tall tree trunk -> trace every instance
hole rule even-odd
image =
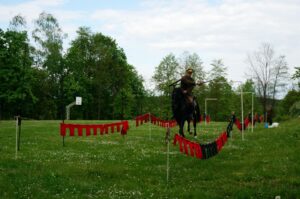
[[[268,121],[267,120],[267,112],[266,114],[267,108],[267,99],[266,90],[264,91],[263,100],[263,108],[264,114],[263,112],[264,116],[264,122]]]

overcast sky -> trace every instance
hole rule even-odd
[[[151,78],[155,68],[165,56],[171,52],[178,57],[185,51],[198,54],[204,63],[205,70],[209,70],[211,61],[215,59],[223,59],[225,65],[228,69],[228,79],[233,80],[246,80],[245,73],[247,69],[246,56],[250,53],[258,49],[262,42],[267,42],[272,45],[277,56],[285,55],[292,74],[294,66],[300,66],[300,0],[178,0],[105,0],[0,0],[0,28],[6,29],[12,17],[18,14],[24,15],[30,29],[33,21],[43,11],[53,14],[58,20],[64,32],[68,34],[68,39],[65,46],[76,36],[76,30],[81,26],[89,26],[93,32],[100,32],[114,38],[125,51],[129,63],[135,66],[138,72],[147,80]]]

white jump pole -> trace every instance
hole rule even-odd
[[[250,128],[252,128],[251,132],[253,132],[254,124],[253,126],[254,121],[254,117],[253,119],[254,113],[254,92],[243,92],[243,94],[249,93],[247,94],[251,93],[252,95],[252,103],[251,107],[252,111],[251,109],[252,120],[251,118],[252,122],[251,120],[252,124],[252,127]],[[242,98],[242,95],[241,96]]]
[[[166,167],[167,171],[167,183],[168,185],[169,177],[169,141],[170,143],[169,138],[168,136],[167,141],[167,169]],[[170,131],[169,127],[169,123],[167,123],[167,131]]]

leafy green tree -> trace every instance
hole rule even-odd
[[[10,117],[14,114],[19,114],[21,109],[26,116],[41,119],[49,119],[64,118],[65,106],[73,101],[76,96],[83,96],[83,105],[72,108],[72,118],[93,119],[121,119],[130,118],[143,112],[143,100],[145,100],[146,92],[143,85],[143,79],[137,72],[133,66],[127,63],[127,59],[123,49],[119,47],[116,41],[112,38],[99,33],[92,33],[88,27],[80,27],[77,33],[77,38],[71,42],[71,46],[65,55],[63,51],[63,42],[66,36],[62,31],[57,20],[50,14],[43,12],[35,22],[35,28],[31,35],[35,41],[34,48],[28,43],[27,33],[24,29],[26,25],[26,21],[19,15],[13,18],[8,31],[0,30],[0,117]]]
[[[296,70],[292,77],[292,79],[298,79],[298,87],[300,90],[300,67],[295,67]]]
[[[66,89],[67,96],[73,96],[73,93],[79,93],[83,97],[84,103],[82,109],[84,118],[110,119],[121,118],[119,119],[129,118],[138,112],[138,107],[141,107],[141,103],[137,108],[136,105],[142,102],[144,94],[143,80],[137,73],[133,66],[129,65],[125,54],[122,48],[117,45],[116,41],[111,38],[100,33],[92,33],[89,28],[84,27],[80,27],[77,33],[77,38],[73,40],[66,56],[66,63],[68,67],[68,76],[66,80],[70,86]],[[67,99],[72,100],[67,97]]]
[[[31,83],[32,79],[32,73],[31,69],[32,59],[30,55],[30,47],[26,31],[19,32],[10,30],[4,31],[0,29],[0,113],[1,111],[0,117],[11,118],[13,115],[20,114],[24,115],[24,107],[29,103],[33,103],[36,99],[34,95],[33,95]]]
[[[185,74],[186,69],[188,68],[192,68],[194,72],[193,71],[192,77],[196,80],[204,80],[206,76],[204,71],[203,64],[203,63],[198,54],[195,53],[191,54],[188,52],[184,52],[181,57],[180,60],[180,65],[179,69],[181,74]]]
[[[132,97],[133,95],[133,100],[131,106],[131,116],[133,117],[144,113],[144,107],[146,96],[146,91],[143,84],[144,81],[142,76],[138,75],[138,73],[134,67],[132,66],[130,66],[130,67],[129,86],[131,91]]]
[[[227,68],[225,67],[222,59],[217,59],[213,60],[211,64],[212,68],[209,72],[209,79],[212,80],[213,80],[220,77],[226,77],[227,75]]]
[[[65,61],[63,55],[63,40],[67,37],[62,31],[57,20],[53,15],[43,12],[42,12],[37,20],[35,20],[35,28],[32,33],[32,37],[33,37],[36,43],[34,56],[35,62],[35,66],[42,68],[48,71],[49,77],[48,77],[52,83],[53,88],[52,90],[51,97],[57,99],[56,107],[52,107],[58,110],[59,116],[62,119],[64,119],[65,108],[64,97],[64,79],[66,75],[67,68],[65,66]]]
[[[56,107],[56,103],[57,99],[51,94],[55,91],[53,91],[53,87],[51,79],[48,78],[50,74],[46,70],[35,67],[34,67],[30,70],[32,70],[33,79],[32,80],[32,91],[35,97],[36,97],[36,101],[27,105],[28,110],[28,114],[30,118],[41,119],[53,119],[57,118],[58,113],[57,112],[58,110],[52,107]]]
[[[174,54],[171,53],[164,57],[162,61],[160,63],[155,69],[155,71],[153,77],[152,77],[155,83],[156,87],[156,89],[166,96],[169,95],[169,85],[174,82],[180,78],[178,71],[179,67],[179,64]]]
[[[160,63],[155,69],[155,71],[153,77],[152,77],[155,83],[155,86],[158,91],[162,94],[160,98],[160,105],[161,103],[160,110],[160,117],[167,118],[169,118],[171,114],[171,104],[170,99],[171,93],[171,89],[169,85],[176,81],[180,78],[178,72],[179,68],[179,64],[174,54],[171,53],[164,57],[162,61]]]
[[[293,110],[292,112],[291,108],[295,103],[300,102],[300,92],[295,90],[292,90],[287,93],[287,94],[281,102],[281,114],[284,115],[288,115],[293,113]]]
[[[300,78],[300,67],[295,67],[296,70],[294,75],[293,76],[294,79]]]
[[[222,60],[221,59],[217,59],[212,61],[211,66],[212,64],[212,68],[209,74],[209,79],[212,80],[209,84],[207,90],[205,97],[206,98],[218,98],[216,99],[218,100],[207,103],[207,114],[211,115],[212,119],[218,121],[222,121],[227,120],[228,116],[230,113],[234,108],[232,102],[234,94],[232,88],[232,87],[226,78],[227,73],[226,72],[227,68],[224,65]]]
[[[15,15],[17,16],[14,16],[10,22],[9,26],[9,30],[11,31],[18,32],[26,32],[26,22],[25,18],[20,15]]]
[[[207,113],[211,116],[213,120],[218,121],[222,121],[227,120],[228,116],[229,116],[231,111],[235,109],[232,103],[233,101],[234,94],[232,88],[232,87],[228,82],[226,78],[221,76],[218,77],[216,76],[213,81],[209,83],[207,92],[205,98],[215,98],[218,100],[214,101],[209,101],[207,104]]]

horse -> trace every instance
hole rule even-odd
[[[192,104],[187,102],[186,95],[185,97],[180,88],[173,87],[172,98],[172,108],[173,116],[178,124],[179,126],[179,134],[185,138],[183,130],[185,121],[189,122],[188,123],[188,132],[190,132],[189,124],[191,120],[192,122],[193,120],[194,132],[194,137],[198,136],[197,135],[196,130],[196,124],[200,119],[200,110],[197,101],[195,97],[193,97],[193,102]]]

